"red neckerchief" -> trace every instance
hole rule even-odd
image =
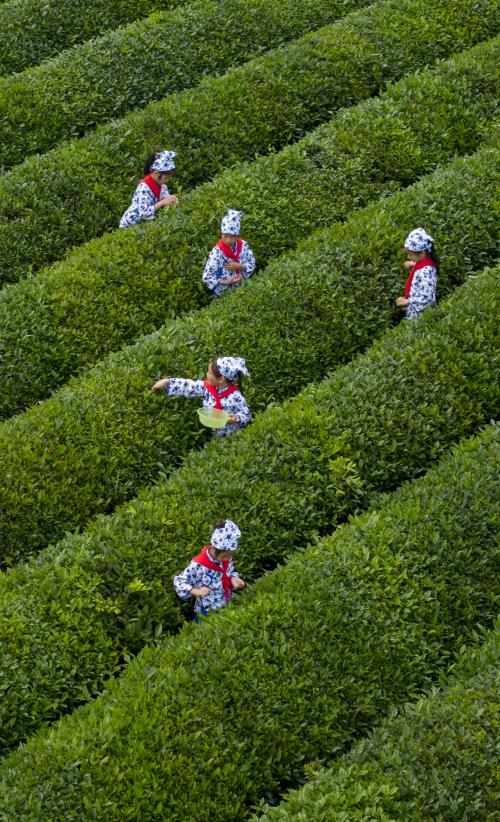
[[[222,583],[226,600],[226,604],[229,601],[232,591],[231,579],[227,572],[231,560],[227,559],[218,564],[210,556],[208,552],[210,546],[205,546],[200,554],[193,559],[193,561],[205,567],[222,574]]]
[[[238,389],[237,385],[233,383],[230,386],[219,393],[217,387],[206,380],[205,379],[204,385],[215,401],[215,408],[219,410],[223,410],[221,400],[222,399],[228,396]]]
[[[434,261],[430,257],[426,256],[414,264],[405,284],[404,290],[405,298],[409,300],[410,291],[413,278],[416,271],[422,268],[427,266],[436,267]]]
[[[161,187],[159,183],[155,181],[151,174],[149,174],[143,178],[140,182],[146,184],[158,200],[160,199],[161,191]]]
[[[228,257],[235,262],[239,262],[239,258],[242,250],[243,242],[240,238],[236,242],[236,252],[229,246],[228,246],[221,240],[218,242],[216,247],[220,249],[226,257]]]

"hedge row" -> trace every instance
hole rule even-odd
[[[5,290],[0,298],[0,381],[2,385],[0,404],[5,415],[43,398],[78,369],[102,358],[105,354],[162,324],[166,319],[210,300],[200,279],[208,250],[220,234],[220,218],[228,205],[238,204],[247,213],[243,228],[262,266],[321,225],[327,225],[373,199],[410,183],[456,153],[475,149],[496,106],[496,68],[499,40],[480,45],[434,70],[401,81],[385,96],[338,113],[329,124],[280,153],[229,170],[184,198],[182,207],[146,226],[140,226],[95,240],[43,274]]]
[[[498,696],[500,684],[500,632],[497,628],[487,639],[482,649],[474,648],[462,656],[459,668],[446,688],[413,705],[406,705],[399,717],[386,722],[368,739],[358,744],[353,751],[336,761],[334,769],[317,772],[306,787],[289,795],[280,806],[252,817],[253,822],[286,822],[299,819],[314,822],[329,820],[412,820],[433,819],[477,822],[494,819],[498,809]]]
[[[230,351],[247,354],[253,377],[245,389],[254,412],[299,391],[313,374],[320,379],[334,363],[344,362],[365,346],[391,322],[393,298],[401,291],[403,278],[399,260],[402,238],[415,221],[422,224],[434,209],[433,232],[445,256],[441,279],[441,293],[472,270],[495,260],[498,235],[495,201],[499,178],[494,152],[484,152],[399,196],[391,208],[387,204],[381,214],[377,205],[351,222],[314,237],[295,260],[291,255],[271,266],[268,274],[199,313],[170,323],[160,331],[106,360],[43,404],[0,426],[3,472],[1,486],[1,532],[2,559],[11,564],[59,537],[69,528],[84,525],[92,514],[107,511],[160,474],[169,472],[189,449],[205,441],[193,403],[151,397],[148,390],[154,379],[162,374],[202,375],[211,356],[227,350],[227,328],[231,327]],[[465,220],[471,225],[465,237],[463,227]],[[470,213],[479,215],[470,223]]]
[[[78,137],[97,125],[180,89],[195,85],[206,75],[222,73],[230,66],[242,63],[251,57],[332,21],[336,16],[367,0],[231,0],[197,0],[170,12],[155,13],[150,17],[72,49],[36,68],[0,80],[0,144],[2,148],[2,163],[7,167],[24,160],[27,155],[45,151],[64,139]],[[78,197],[78,181],[74,180],[74,194]]]
[[[401,490],[378,510],[371,511],[305,552],[291,557],[287,565],[264,577],[241,606],[212,616],[201,626],[191,625],[179,636],[156,649],[147,649],[109,689],[109,693],[38,736],[2,763],[0,809],[11,819],[92,819],[120,820],[137,819],[202,822],[245,819],[250,805],[263,795],[299,778],[305,762],[344,748],[391,708],[430,687],[435,676],[449,664],[450,655],[476,635],[477,624],[490,625],[498,610],[498,588],[494,574],[497,553],[500,452],[498,437],[491,430],[475,441],[469,441],[428,477]],[[443,322],[437,332],[424,329],[431,348],[447,337]]]
[[[122,660],[181,623],[180,606],[170,580],[188,560],[196,545],[207,541],[210,524],[225,515],[236,520],[245,534],[237,564],[245,578],[253,578],[282,561],[287,553],[333,527],[360,506],[368,505],[380,491],[388,491],[419,473],[451,444],[491,417],[498,394],[491,372],[491,359],[495,343],[498,294],[491,294],[499,268],[469,282],[446,304],[413,323],[405,323],[363,357],[283,407],[272,408],[260,416],[242,436],[209,445],[202,453],[192,453],[182,469],[108,518],[100,517],[84,534],[70,536],[32,562],[1,577],[3,659],[0,674],[2,744],[8,746],[101,688],[106,675],[114,672]]]
[[[60,0],[56,3],[48,3],[44,0],[10,0],[0,5],[0,74],[19,72],[57,54],[63,49],[97,36],[106,31],[136,20],[160,9],[171,8],[182,4],[183,0],[114,0],[112,4],[101,0]]]
[[[318,255],[318,238],[314,237],[299,260],[285,259],[266,277],[262,277],[199,314],[173,321],[158,332],[106,360],[43,403],[0,426],[0,448],[3,470],[0,480],[0,539],[2,559],[10,565],[63,535],[67,529],[84,525],[93,514],[107,511],[136,492],[139,487],[174,468],[189,449],[206,440],[192,403],[150,396],[149,387],[160,374],[203,375],[208,361],[214,354],[239,352],[247,356],[253,378],[246,391],[255,412],[298,391],[313,374],[320,378],[333,363],[344,361],[386,327],[391,315],[393,298],[401,291],[403,279],[398,259],[402,240],[418,215],[424,223],[438,200],[443,211],[433,219],[433,230],[451,264],[444,265],[442,283],[460,280],[469,271],[492,261],[496,252],[497,234],[495,199],[499,175],[490,152],[436,182],[432,201],[421,188],[401,201],[402,214],[395,228],[388,223],[382,233],[377,209],[345,233],[339,228],[323,235]],[[356,249],[371,223],[370,257]],[[373,304],[367,308],[365,289],[352,296],[361,276],[373,296]],[[341,315],[329,295],[334,288],[345,307]],[[479,214],[464,239],[463,225],[476,210]],[[339,325],[339,316],[343,320],[335,337],[328,330]],[[445,188],[449,203],[440,194],[439,185]]]
[[[488,37],[498,28],[498,16],[493,16],[491,2],[484,0],[482,14],[472,10],[469,0],[449,0],[436,5],[420,0],[404,0],[395,6],[393,0],[383,0],[366,10],[351,13],[338,23],[317,31],[217,78],[207,78],[200,86],[166,98],[111,124],[86,137],[56,149],[43,157],[31,158],[0,180],[0,269],[3,282],[11,282],[63,256],[65,251],[117,225],[144,159],[155,146],[172,145],[178,150],[177,186],[192,187],[238,161],[253,158],[256,152],[280,147],[296,139],[328,117],[335,108],[350,105],[378,91],[381,83]],[[401,32],[417,29],[425,33],[426,49],[415,49],[411,37],[402,37]],[[78,197],[68,195],[73,189],[78,178]]]

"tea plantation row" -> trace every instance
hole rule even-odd
[[[325,533],[359,507],[368,505],[381,491],[392,490],[405,480],[419,474],[454,442],[490,419],[498,401],[498,389],[490,373],[496,344],[499,295],[494,288],[499,268],[471,279],[446,302],[416,322],[403,324],[363,355],[317,386],[310,387],[288,404],[265,411],[241,436],[209,444],[202,452],[191,454],[181,470],[108,518],[97,520],[85,534],[70,536],[26,566],[20,566],[2,577],[2,644],[5,649],[0,676],[3,745],[7,746],[99,689],[105,676],[115,671],[122,658],[180,623],[180,605],[170,582],[197,545],[206,541],[211,523],[228,516],[239,524],[245,539],[237,561],[243,576],[253,578],[320,533]]]
[[[497,553],[500,452],[497,432],[490,429],[475,441],[466,443],[425,478],[400,490],[377,510],[371,511],[261,579],[240,607],[222,612],[157,648],[146,650],[109,689],[109,693],[29,742],[27,746],[4,761],[0,777],[0,811],[13,819],[82,819],[128,820],[238,820],[246,818],[249,804],[301,775],[304,763],[347,746],[390,709],[430,687],[437,673],[449,664],[450,656],[476,635],[477,625],[491,625],[498,608],[498,588],[492,585]],[[448,346],[446,330],[464,331],[463,324],[480,318],[475,311],[461,313],[469,301],[484,300],[486,279],[474,294],[474,286],[447,307],[456,317],[428,315],[437,325],[434,333],[428,321],[404,334],[419,350],[419,362],[425,355],[423,329],[431,350]],[[405,379],[403,369],[397,368],[400,383]]]
[[[167,368],[169,362],[162,351],[161,356],[143,354],[139,345],[138,357],[125,355],[125,369],[122,364],[122,355],[116,355],[89,376],[74,383],[42,406],[32,408],[25,415],[3,424],[0,430],[3,471],[0,509],[6,512],[1,525],[3,556],[11,560],[38,548],[61,536],[67,528],[83,525],[92,514],[105,510],[133,494],[139,485],[154,478],[160,469],[169,471],[186,450],[183,426],[160,427],[148,389],[152,379]],[[296,186],[319,192],[328,184],[339,143],[351,137],[353,122],[350,130],[332,130],[337,142],[317,144],[315,154],[310,146],[308,161],[303,161],[303,170],[310,172],[308,178],[299,176],[298,167],[290,162],[290,177],[295,167]],[[400,174],[405,181],[424,165],[430,166],[447,152],[443,141],[440,155],[429,156],[418,143],[416,130],[404,130],[405,141],[386,142],[384,159],[393,174]],[[341,208],[390,189],[392,184],[373,183],[359,162],[358,198],[353,177],[348,175],[347,161],[345,179],[338,165],[335,179],[330,180],[330,192],[340,192],[334,203],[325,198],[331,218]],[[267,236],[274,231],[277,244],[294,217],[294,192],[290,192],[289,214],[281,210],[282,223],[261,221]],[[386,123],[386,136],[393,136],[395,101],[375,101],[383,114],[378,123]],[[472,120],[470,127],[479,137],[479,98],[469,111],[465,106],[466,85],[462,82],[462,126],[466,115]],[[428,98],[436,84],[418,81],[408,89],[418,109],[417,90]],[[233,338],[228,351],[227,323],[215,353],[236,353]],[[320,222],[319,203],[300,230],[312,229],[315,220]],[[271,361],[269,376],[280,385],[279,361]],[[255,363],[250,346],[243,335],[243,351],[253,369]],[[371,123],[366,117],[364,154],[369,155],[368,137]],[[145,412],[145,426],[138,437],[138,417]],[[188,447],[192,446],[194,422],[188,424]],[[178,369],[184,364],[175,356],[168,369]],[[314,353],[317,344],[312,337],[304,346]],[[255,317],[251,310],[251,326],[247,320],[244,331],[254,327]],[[161,406],[161,415],[166,418],[168,410],[165,400]],[[290,393],[290,385],[283,384],[281,397]],[[361,126],[366,109],[354,121]],[[164,333],[168,340],[171,333],[179,336],[177,328]],[[348,193],[341,192],[348,178],[350,182]],[[305,205],[296,209],[300,216],[306,213]],[[363,145],[362,134],[358,131],[358,147]],[[428,125],[423,116],[419,122],[424,129]],[[481,71],[481,61],[477,58],[474,64]],[[315,376],[306,370],[304,380]],[[383,296],[390,304],[393,293]],[[197,371],[206,364],[198,359]],[[280,171],[278,157],[274,173]],[[272,182],[267,178],[269,190],[273,190]],[[92,293],[91,283],[87,282],[87,289]],[[488,231],[487,250],[491,247]],[[399,106],[406,99],[401,95]]]
[[[331,122],[284,151],[226,171],[184,198],[182,207],[146,226],[118,231],[94,241],[39,276],[4,291],[0,300],[2,387],[0,404],[6,414],[43,398],[78,369],[99,359],[142,333],[153,330],[167,318],[209,301],[200,278],[208,250],[219,234],[219,219],[229,204],[245,209],[244,232],[263,265],[322,225],[326,225],[372,200],[410,183],[456,153],[475,150],[498,106],[496,72],[500,40],[484,43],[436,68],[400,81],[385,95],[338,113]]]
[[[290,254],[244,288],[197,314],[167,324],[161,331],[114,355],[40,405],[0,426],[3,472],[0,482],[2,560],[13,563],[62,536],[68,528],[84,525],[95,512],[104,511],[136,493],[139,487],[175,467],[186,452],[203,439],[192,404],[150,395],[149,386],[159,375],[202,375],[211,356],[235,353],[246,354],[253,377],[246,389],[250,405],[256,412],[299,391],[311,378],[320,379],[329,368],[363,348],[389,324],[393,299],[401,290],[403,278],[398,258],[403,237],[420,214],[420,221],[434,209],[436,237],[450,264],[443,263],[442,289],[496,259],[498,235],[495,205],[498,175],[494,150],[486,150],[473,159],[458,164],[396,199],[394,206],[374,207],[349,223],[311,238],[296,261]],[[464,236],[463,227],[471,212],[478,212]],[[227,324],[233,329],[228,343]]]
[[[493,820],[496,814],[498,793],[497,753],[498,725],[498,696],[500,684],[500,632],[498,628],[487,636],[483,648],[474,647],[465,653],[446,688],[404,709],[398,717],[386,722],[368,739],[359,743],[352,752],[339,759],[331,770],[319,771],[305,788],[289,795],[281,805],[262,814],[252,816],[253,822],[287,822],[302,819],[312,822],[324,822],[326,811],[330,820],[420,820],[424,819],[469,820]]]
[[[335,108],[348,106],[378,91],[382,83],[471,45],[498,32],[498,16],[493,15],[489,0],[479,15],[467,0],[452,0],[431,4],[422,0],[404,0],[395,7],[392,1],[380,0],[367,10],[353,12],[337,23],[308,34],[270,54],[255,59],[221,77],[205,79],[199,86],[152,104],[87,136],[29,160],[0,179],[0,269],[3,282],[12,282],[59,258],[69,249],[117,225],[132,190],[131,178],[137,178],[144,158],[156,147],[170,145],[178,151],[175,188],[184,192],[238,161],[252,159],[256,153],[283,147],[330,116]],[[426,39],[426,49],[415,49],[411,37],[402,37],[400,33],[417,27]]]
[[[115,0],[111,3],[100,0],[60,0],[50,4],[42,0],[10,0],[0,5],[0,74],[19,72],[57,54],[61,50],[95,37],[105,31],[132,22],[157,10],[175,8],[187,0]],[[29,47],[20,47],[20,41]]]
[[[2,162],[5,167],[23,161],[28,154],[44,152],[62,140],[82,135],[96,125],[172,92],[195,84],[208,74],[222,73],[230,66],[242,63],[257,54],[329,22],[366,0],[197,0],[170,12],[156,13],[143,20],[76,47],[45,63],[22,74],[0,79],[0,143],[2,147]],[[79,194],[75,180],[75,197]]]

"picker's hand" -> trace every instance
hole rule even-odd
[[[226,424],[230,423],[234,423],[239,421],[239,417],[237,414],[233,413],[228,413],[228,420]]]
[[[161,208],[165,206],[172,205],[179,205],[179,198],[175,195],[168,195],[168,196],[158,201],[155,206],[156,209]]]
[[[192,588],[190,593],[192,594],[190,595],[197,597],[201,597],[205,596],[209,594],[211,589],[207,586],[203,586],[199,588]]]
[[[410,270],[414,267],[415,263],[413,261],[407,260],[403,262],[403,267],[408,270]]]
[[[401,308],[406,308],[409,304],[409,300],[404,297],[400,297],[396,298],[395,303],[396,307]]]
[[[241,270],[242,266],[242,264],[235,261],[231,261],[224,264],[224,268],[229,271],[237,272]]]
[[[169,379],[170,378],[165,378],[158,380],[151,388],[151,393],[155,393],[163,389],[168,385]]]
[[[245,587],[245,582],[241,579],[238,577],[231,577],[231,584],[234,590],[239,590]]]
[[[220,280],[220,284],[223,285],[230,285],[238,283],[241,281],[241,274],[236,272],[233,276],[225,278]]]

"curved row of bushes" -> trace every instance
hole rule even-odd
[[[466,652],[447,687],[412,705],[407,705],[398,717],[387,721],[366,740],[361,742],[348,754],[336,761],[333,769],[317,772],[306,787],[287,796],[282,804],[252,817],[253,822],[284,822],[301,819],[311,822],[324,822],[326,808],[328,820],[407,820],[438,819],[472,821],[494,819],[497,811],[498,783],[496,743],[498,739],[498,696],[500,685],[500,632],[498,628],[488,636],[482,649],[474,647]]]
[[[299,778],[308,759],[330,755],[364,733],[393,706],[415,697],[449,664],[450,655],[477,635],[477,624],[490,625],[498,610],[498,590],[494,574],[497,551],[497,507],[500,472],[499,438],[490,430],[475,441],[468,442],[427,477],[400,490],[379,508],[362,516],[259,581],[241,606],[215,615],[155,649],[147,649],[109,689],[109,693],[37,737],[4,761],[0,777],[0,811],[14,819],[83,818],[114,820],[138,819],[204,822],[243,819],[259,797]],[[423,330],[432,351],[451,341],[446,330],[460,330],[477,316],[475,311],[458,322],[437,320],[435,333],[427,322],[408,331],[406,342]],[[409,361],[396,368],[401,383]],[[420,359],[424,354],[424,338],[420,335]],[[474,297],[485,299],[481,287]],[[461,309],[451,301],[448,309]]]
[[[208,445],[204,452],[192,453],[182,469],[108,518],[100,518],[82,535],[69,536],[28,565],[21,565],[1,578],[3,660],[0,670],[2,743],[7,747],[101,688],[102,680],[116,670],[121,660],[180,623],[180,606],[170,580],[188,560],[196,545],[205,543],[212,523],[222,516],[234,518],[245,534],[237,564],[244,577],[253,578],[282,560],[291,551],[331,528],[359,507],[369,504],[380,491],[387,491],[419,473],[457,439],[470,433],[493,415],[498,391],[491,377],[491,359],[495,350],[498,295],[493,292],[499,268],[465,284],[449,301],[415,322],[403,324],[366,354],[318,386],[309,388],[293,401],[262,414],[241,436]]]
[[[39,406],[0,426],[3,471],[1,479],[1,556],[11,564],[59,537],[69,528],[84,525],[91,515],[110,508],[135,493],[140,486],[176,466],[180,457],[207,437],[200,429],[193,403],[151,397],[148,388],[162,374],[202,375],[213,354],[238,351],[246,355],[253,375],[245,390],[254,412],[264,409],[269,402],[280,401],[299,390],[311,376],[321,377],[334,363],[343,362],[371,341],[390,322],[393,298],[400,292],[404,278],[398,260],[402,239],[413,223],[427,223],[429,213],[435,213],[432,229],[445,257],[440,281],[441,292],[472,270],[495,260],[498,235],[495,206],[498,177],[494,151],[487,151],[451,169],[398,196],[392,209],[387,204],[381,217],[378,205],[346,224],[313,237],[296,259],[291,255],[279,261],[261,278],[197,314],[170,323],[156,333],[108,359]],[[464,238],[463,225],[475,211],[478,215]]]
[[[195,84],[208,74],[223,73],[230,66],[243,63],[251,57],[332,21],[338,16],[366,0],[235,0],[197,0],[170,12],[155,13],[148,18],[71,49],[50,61],[24,73],[0,79],[0,141],[3,165],[7,167],[23,161],[27,155],[46,151],[62,140],[81,136],[88,130],[136,107],[143,107],[150,101]],[[74,180],[74,196],[78,196],[78,180]]]
[[[388,94],[339,112],[330,123],[282,152],[227,171],[185,197],[182,207],[146,226],[122,230],[92,242],[43,274],[4,290],[0,298],[0,381],[2,385],[0,405],[5,415],[45,397],[73,373],[163,323],[165,319],[208,302],[209,297],[200,279],[208,250],[220,234],[220,218],[227,206],[236,204],[246,212],[243,229],[262,266],[308,234],[376,198],[408,184],[451,156],[476,149],[496,107],[496,74],[499,40],[482,44],[435,69],[401,80]]]
[[[404,0],[395,6],[393,0],[380,0],[367,10],[353,12],[335,24],[307,35],[266,56],[255,59],[221,77],[205,79],[201,85],[138,110],[84,138],[59,147],[43,157],[32,158],[0,179],[0,279],[9,283],[62,257],[65,251],[117,225],[143,162],[153,147],[168,145],[176,147],[178,164],[175,186],[192,187],[228,166],[301,137],[341,106],[348,106],[376,92],[382,84],[422,65],[466,48],[498,31],[498,16],[493,16],[491,0],[483,0],[480,15],[468,0],[449,0],[435,5],[421,0]],[[402,37],[403,31],[422,30],[427,48],[416,50],[410,37]],[[77,196],[72,195],[77,180]]]
[[[60,0],[56,3],[48,3],[44,0],[9,0],[0,4],[0,75],[21,71],[57,54],[61,50],[95,37],[103,32],[136,20],[160,9],[171,8],[182,4],[186,0],[115,0],[111,3],[100,0]]]
[[[70,383],[49,400],[0,425],[0,450],[3,469],[0,479],[0,540],[2,561],[11,564],[61,537],[67,529],[84,525],[94,513],[108,512],[118,503],[133,495],[141,485],[172,469],[190,448],[206,440],[193,407],[185,402],[150,396],[149,387],[160,374],[195,376],[204,373],[209,359],[224,352],[246,355],[253,377],[246,390],[254,412],[299,390],[314,372],[321,377],[333,362],[343,361],[388,324],[393,298],[400,292],[404,279],[398,260],[402,240],[419,213],[421,222],[427,223],[435,205],[420,189],[415,202],[410,193],[410,206],[403,205],[404,217],[395,231],[388,225],[385,235],[372,230],[371,260],[361,253],[362,263],[354,263],[356,244],[367,226],[364,219],[353,225],[354,244],[339,229],[323,237],[319,255],[317,238],[313,238],[304,256],[279,263],[270,278],[263,276],[211,306],[205,312],[174,321],[130,348],[110,356],[88,373]],[[477,182],[466,168],[458,174],[458,187],[452,173],[442,185],[462,220],[453,225],[454,213],[438,192],[435,196],[442,204],[442,215],[435,218],[433,229],[450,257],[451,268],[443,267],[443,286],[447,275],[455,282],[471,270],[492,261],[497,239],[495,188],[499,181],[492,154],[486,152],[477,163],[471,160]],[[350,293],[366,275],[375,302],[367,308],[364,292]],[[328,281],[345,303],[344,315],[339,313],[323,283]],[[475,210],[480,214],[464,239],[463,224]],[[339,316],[342,320],[337,337],[330,336],[329,329],[338,326]],[[344,257],[338,248],[348,245],[350,255]],[[441,218],[447,228],[439,238]],[[387,278],[379,271],[389,264]],[[351,333],[346,317],[357,332]]]

